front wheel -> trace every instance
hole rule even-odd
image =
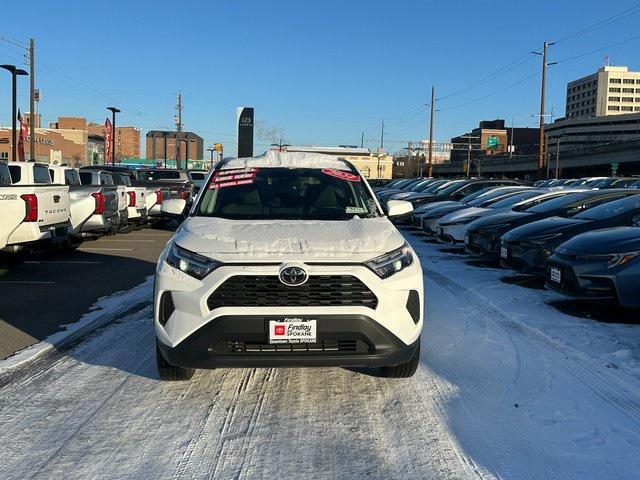
[[[381,370],[382,376],[388,378],[408,378],[414,375],[418,366],[420,358],[420,340],[418,340],[418,345],[413,355],[409,361],[395,366],[390,366],[382,367]]]
[[[168,381],[181,381],[190,380],[193,376],[195,372],[195,368],[185,368],[176,366],[169,364],[163,356],[156,342],[156,365],[161,380]]]

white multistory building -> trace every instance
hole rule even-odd
[[[595,73],[568,83],[567,87],[566,118],[580,118],[640,112],[640,72],[629,71],[627,66],[603,66]]]

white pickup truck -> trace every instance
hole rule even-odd
[[[68,240],[70,228],[70,210],[69,187],[64,185],[53,185],[49,175],[48,166],[31,162],[10,162],[0,167],[4,171],[2,185],[0,189],[0,209],[2,213],[0,223],[0,249],[6,252],[16,252],[26,248],[48,243],[63,243]],[[6,173],[8,169],[10,182],[7,182]]]
[[[49,165],[48,169],[52,183],[59,185],[67,185],[69,188],[70,208],[71,214],[71,235],[76,238],[80,237],[80,233],[83,225],[89,220],[94,213],[96,208],[96,200],[95,195],[101,191],[101,186],[85,185],[81,185],[80,177],[77,169],[67,166]]]
[[[80,172],[102,172],[102,178],[105,185],[114,186],[117,192],[117,200],[118,220],[117,229],[125,228],[128,223],[128,211],[129,199],[126,186],[120,180],[120,178],[114,178],[111,171],[107,171],[100,166],[87,166],[80,168]]]

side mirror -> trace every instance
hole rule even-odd
[[[171,199],[167,200],[164,200],[161,205],[161,211],[162,215],[180,222],[185,219],[186,209],[186,200],[182,199]]]
[[[389,200],[387,203],[387,214],[389,218],[397,217],[413,212],[413,206],[410,202],[402,200]]]

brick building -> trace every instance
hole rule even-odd
[[[176,131],[159,131],[153,130],[146,133],[146,159],[157,160],[175,160],[177,155],[176,142]],[[203,160],[204,156],[204,142],[203,138],[192,132],[183,132],[180,144],[180,158],[183,162],[185,159],[194,160]]]

